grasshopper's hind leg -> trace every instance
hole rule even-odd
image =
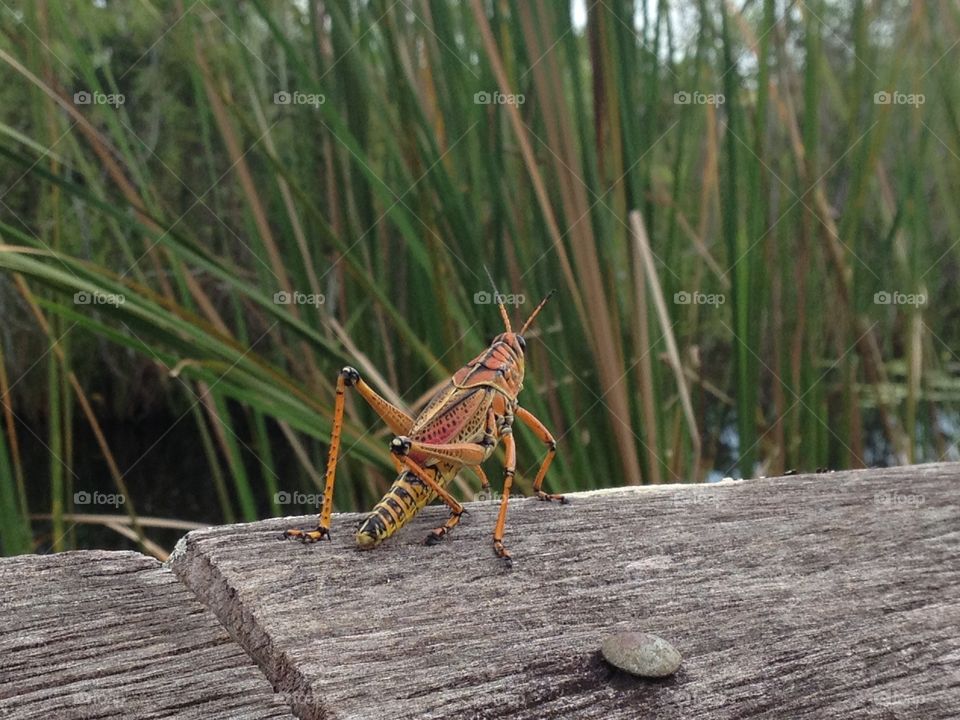
[[[409,414],[385,400],[363,381],[356,369],[348,366],[342,369],[337,377],[335,404],[329,452],[326,471],[323,500],[317,526],[311,529],[292,528],[286,531],[282,537],[296,539],[306,542],[314,542],[329,538],[336,467],[339,455],[344,409],[346,387],[354,387],[391,429],[396,434],[407,433],[413,424],[413,419]]]
[[[465,509],[458,513],[451,510],[451,514],[446,523],[430,532],[425,540],[425,544],[432,545],[439,543],[460,521],[463,514],[468,512]],[[480,465],[466,466],[477,475],[481,483],[481,493],[489,492],[490,482]]]
[[[435,444],[418,442],[402,435],[395,438],[391,444],[391,451],[398,460],[430,488],[451,509],[451,514],[446,523],[429,534],[424,542],[429,545],[436,544],[459,523],[465,510],[462,504],[458,501],[431,476],[427,470],[408,456],[410,451],[440,459],[464,464],[476,470],[484,483],[486,478],[479,466],[489,453],[489,447],[474,443]]]
[[[426,536],[425,544],[429,545],[433,545],[442,541],[443,537],[447,534],[459,523],[464,512],[467,512],[462,509],[458,512],[451,509],[451,514],[447,521],[444,525],[433,530]]]
[[[451,511],[451,515],[444,525],[435,529],[428,534],[424,544],[431,545],[439,543],[460,521],[463,513],[468,512],[464,510],[458,513]],[[490,485],[489,479],[478,464],[477,466],[467,466],[480,478],[481,484],[481,492],[488,492]]]

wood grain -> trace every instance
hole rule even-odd
[[[0,718],[13,720],[148,719],[294,720],[289,707],[209,611],[165,568],[151,558],[130,552],[76,552],[47,556],[24,556],[0,560]]]
[[[183,539],[170,561],[171,568],[223,622],[305,720],[371,718],[960,718],[960,472],[957,465],[939,465],[787,477],[707,486],[663,486],[572,495],[567,507],[524,498],[511,502],[506,541],[516,560],[513,571],[505,571],[493,556],[490,539],[497,503],[468,503],[470,514],[444,543],[426,548],[421,541],[447,515],[443,507],[431,507],[383,547],[363,553],[352,544],[357,515],[335,515],[332,542],[306,546],[277,538],[289,524],[311,524],[309,517],[194,531]],[[662,681],[641,680],[610,669],[598,654],[604,636],[618,628],[652,632],[670,641],[685,657],[678,674]]]

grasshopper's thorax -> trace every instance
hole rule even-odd
[[[486,386],[493,387],[515,403],[523,386],[525,341],[520,335],[510,332],[504,332],[494,338],[489,348],[472,360],[454,376],[453,380],[462,387],[471,387]]]
[[[451,379],[431,400],[415,421],[410,433],[412,439],[429,443],[484,443],[490,430],[489,417],[492,409],[498,420],[503,416],[512,415],[517,403],[517,398],[523,386],[525,342],[522,337],[513,333],[502,333],[496,337],[488,348],[455,373]]]

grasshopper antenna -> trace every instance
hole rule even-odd
[[[556,290],[551,290],[540,302],[535,308],[527,320],[523,325],[518,334],[522,336],[547,302],[554,294]]]
[[[510,320],[502,301],[502,296],[497,289],[494,281],[488,267],[484,264],[484,270],[485,270],[494,292],[494,296],[497,301],[501,316],[505,325],[506,332],[512,332]]]

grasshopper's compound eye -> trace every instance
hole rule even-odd
[[[520,350],[525,352],[526,348],[526,344],[525,340],[522,336],[518,335],[516,336],[518,344],[519,344]]]

